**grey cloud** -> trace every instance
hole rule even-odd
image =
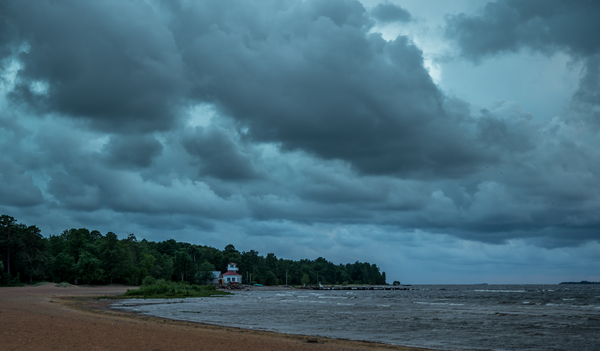
[[[405,9],[400,6],[385,1],[385,2],[377,4],[370,12],[372,16],[380,22],[384,23],[399,22],[409,22],[412,18],[411,14]]]
[[[10,159],[0,156],[0,204],[19,207],[25,207],[38,205],[44,202],[41,190],[33,183],[32,177],[26,171]]]
[[[286,150],[302,150],[325,159],[339,159],[351,162],[359,172],[374,174],[397,174],[405,176],[460,176],[473,171],[486,160],[485,154],[456,120],[466,116],[451,116],[443,107],[445,98],[432,81],[423,64],[422,52],[404,36],[388,43],[378,35],[369,35],[363,23],[353,20],[364,16],[366,10],[352,1],[335,1],[327,6],[327,11],[322,9],[321,2],[309,1],[294,4],[285,11],[270,11],[269,35],[264,35],[266,23],[249,23],[242,27],[232,26],[237,12],[230,14],[197,4],[185,10],[185,14],[175,13],[187,29],[191,24],[186,24],[188,17],[210,16],[214,24],[207,32],[199,32],[192,38],[187,30],[184,37],[176,31],[179,42],[189,41],[180,45],[189,47],[184,57],[186,64],[199,74],[194,90],[196,97],[214,102],[220,110],[248,128],[248,136],[254,141],[276,143]],[[333,10],[345,15],[335,16],[331,14]],[[347,15],[349,9],[356,12],[355,16]]]
[[[577,124],[582,118],[540,123],[514,102],[504,102],[472,115],[467,103],[447,96],[434,84],[423,64],[423,52],[404,36],[388,42],[377,34],[368,34],[377,14],[367,12],[357,1],[251,1],[158,2],[154,11],[143,2],[39,2],[39,9],[30,2],[3,2],[1,42],[4,57],[26,40],[31,48],[17,56],[22,63],[10,108],[19,118],[0,119],[6,165],[0,171],[12,186],[32,195],[22,205],[43,204],[81,223],[111,222],[126,227],[131,222],[162,240],[160,230],[228,232],[223,228],[233,221],[245,235],[308,236],[318,246],[316,227],[357,226],[356,231],[339,231],[338,241],[357,246],[364,238],[392,243],[403,232],[419,229],[490,243],[501,243],[514,238],[551,238],[554,246],[597,240],[600,191],[597,180],[598,143]],[[504,0],[485,9],[479,17],[460,16],[449,19],[449,31],[472,59],[526,47],[545,52],[555,47],[581,56],[594,49],[585,38],[579,44],[535,34],[536,20],[513,20],[511,6],[525,13],[530,6]],[[571,113],[591,116],[598,100],[597,64],[589,58]],[[200,128],[186,126],[186,105],[214,105],[214,117]],[[36,82],[48,82],[48,95],[30,89]],[[518,28],[511,34],[493,32],[508,25]],[[19,206],[11,196],[1,195],[6,204]],[[486,30],[500,36],[487,43]],[[47,186],[36,187],[29,172]],[[379,237],[367,229],[371,225],[383,232]],[[33,109],[19,109],[28,103]]]
[[[486,140],[496,140],[493,147],[501,146],[503,139],[511,147],[521,147],[526,156],[511,155],[511,170],[520,175],[507,178],[504,182],[533,197],[543,197],[551,204],[571,204],[563,208],[546,207],[534,216],[535,223],[574,229],[588,225],[598,228],[598,220],[590,216],[596,209],[596,205],[588,201],[598,196],[597,181],[590,181],[600,173],[593,160],[598,156],[593,150],[596,144],[590,136],[600,130],[600,73],[600,3],[592,1],[568,1],[564,0],[536,1],[499,0],[487,4],[473,16],[461,14],[447,18],[446,36],[456,41],[463,56],[476,62],[494,55],[525,50],[551,55],[558,51],[564,52],[583,66],[578,88],[571,98],[570,106],[562,111],[557,111],[561,116],[536,130],[512,129],[511,136],[504,135],[505,122],[495,118],[479,120],[480,136]],[[535,154],[528,153],[534,144],[537,150]],[[575,207],[578,214],[570,213]]]
[[[107,161],[119,167],[138,168],[146,168],[152,165],[154,159],[162,153],[163,145],[155,138],[151,136],[137,135],[131,135],[129,136],[113,136],[108,143],[104,146],[104,150],[107,154]]]
[[[142,1],[112,1],[104,2],[82,1],[43,1],[32,1],[4,2],[1,16],[2,32],[6,31],[14,35],[0,42],[4,55],[8,52],[16,53],[17,48],[27,44],[28,49],[17,55],[23,66],[18,75],[17,86],[11,94],[13,101],[19,103],[23,102],[41,112],[56,112],[90,121],[94,128],[118,132],[133,131],[163,130],[170,127],[175,117],[176,107],[186,90],[187,84],[183,76],[183,65],[170,32],[156,13]],[[49,87],[46,95],[38,95],[31,91],[31,83],[43,82]]]
[[[355,0],[293,2],[277,1],[268,6],[220,1],[159,3],[154,9],[143,2],[15,2],[7,4],[3,24],[13,35],[2,47],[15,47],[26,42],[30,48],[17,56],[23,65],[11,98],[43,112],[56,112],[89,121],[93,128],[121,133],[172,129],[178,113],[192,100],[215,103],[221,111],[248,128],[248,136],[255,141],[276,143],[286,150],[302,150],[326,159],[341,159],[351,163],[361,172],[371,174],[397,174],[405,176],[456,177],[475,171],[487,157],[455,119],[443,107],[445,98],[435,85],[424,67],[421,51],[404,36],[388,43],[378,35],[368,35],[372,21],[363,6]],[[47,94],[37,93],[30,87],[40,82],[48,85]]]
[[[204,183],[175,179],[168,185],[158,184],[150,180],[144,180],[137,172],[123,171],[113,171],[101,168],[92,163],[80,162],[79,164],[66,166],[64,170],[59,170],[52,174],[48,187],[49,193],[58,200],[61,207],[70,210],[78,211],[83,210],[87,211],[110,210],[117,213],[158,214],[164,213],[194,215],[213,219],[234,218],[247,215],[248,211],[242,198],[235,196],[225,199],[218,196]]]
[[[596,131],[600,131],[600,53],[586,59],[579,86],[572,98],[571,109],[575,112],[575,116],[571,116],[570,120],[579,123],[582,121],[584,126]]]
[[[531,123],[526,122],[529,115],[525,114],[507,119],[503,119],[496,116],[486,108],[481,111],[481,116],[477,121],[478,137],[481,143],[489,147],[490,152],[495,149],[501,152],[506,152],[523,153],[532,151],[536,146],[536,133],[531,127]],[[519,110],[520,106],[514,106]],[[504,104],[509,105],[509,103]]]
[[[576,123],[584,123],[595,130],[600,130],[600,115],[598,111],[600,104],[600,97],[598,93],[600,86],[599,72],[600,64],[600,2],[580,0],[575,1],[561,0],[541,1],[498,0],[487,4],[474,16],[462,14],[447,17],[446,37],[456,41],[463,56],[475,62],[499,54],[519,51],[525,49],[550,55],[558,51],[566,52],[574,59],[583,63],[579,88],[572,97],[571,108],[577,114],[565,117]]]
[[[232,133],[225,129],[220,127],[214,127],[206,128],[196,127],[194,134],[188,134],[182,142],[188,153],[194,156],[199,164],[201,174],[210,176],[229,181],[254,179],[259,176],[252,161],[253,155],[244,151],[239,142]]]
[[[578,0],[539,0],[529,1],[507,0],[498,0],[487,4],[475,16],[469,16],[463,13],[447,17],[446,35],[450,38],[456,40],[465,56],[474,60],[504,52],[515,52],[523,48],[527,48],[544,52],[552,52],[556,50],[565,50],[576,56],[588,56],[597,53],[600,49],[600,23],[598,19],[600,15],[600,3],[594,1]]]
[[[446,36],[456,41],[461,51],[462,55],[476,62],[493,55],[526,49],[551,55],[557,51],[564,51],[584,64],[579,88],[573,96],[571,109],[581,115],[569,117],[574,121],[583,121],[596,130],[600,130],[600,116],[598,112],[600,97],[598,93],[600,86],[599,72],[600,66],[600,2],[580,0],[575,1],[561,0],[541,1],[498,0],[487,4],[474,17],[461,14],[447,18]]]
[[[52,174],[52,177],[48,184],[48,192],[65,208],[77,211],[92,211],[100,209],[104,206],[101,198],[104,190],[97,183],[85,182],[74,174],[61,171],[59,171]]]

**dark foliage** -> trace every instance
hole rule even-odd
[[[385,275],[375,264],[358,262],[346,264],[335,264],[321,257],[314,260],[305,259],[296,261],[277,258],[273,252],[261,257],[256,250],[240,252],[231,244],[221,250],[211,247],[180,242],[170,239],[159,243],[145,240],[138,241],[134,234],[128,233],[127,238],[119,239],[115,233],[109,232],[104,235],[97,231],[91,231],[85,228],[64,230],[61,234],[43,237],[37,227],[20,224],[13,218],[3,214],[0,218],[0,284],[8,285],[45,280],[78,284],[109,284],[114,283],[137,285],[146,282],[145,286],[151,286],[149,279],[155,279],[154,283],[160,282],[163,287],[171,281],[186,282],[192,284],[204,284],[207,278],[207,272],[214,270],[225,271],[228,263],[233,261],[237,264],[244,283],[256,283],[265,285],[340,284],[386,284]]]

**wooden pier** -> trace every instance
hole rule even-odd
[[[354,290],[352,291],[361,290],[412,290],[406,286],[308,286],[306,287],[296,287],[296,289],[320,290]]]

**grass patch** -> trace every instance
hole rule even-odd
[[[55,287],[69,287],[73,286],[73,285],[67,282],[62,282],[57,284],[56,283]]]
[[[187,282],[175,282],[162,279],[157,280],[151,277],[146,277],[139,289],[128,289],[125,294],[116,296],[104,296],[101,298],[116,299],[141,298],[175,298],[198,297],[207,297],[229,295],[230,293],[216,290],[215,286],[211,285],[198,285],[190,284]]]
[[[52,284],[51,282],[43,281],[41,282],[37,282],[31,285],[31,286],[35,287],[48,284]]]

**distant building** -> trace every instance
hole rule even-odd
[[[222,273],[219,271],[211,271],[212,275],[211,279],[207,280],[206,284],[218,284],[220,279],[222,279]]]
[[[237,272],[238,270],[235,263],[229,263],[227,266],[227,272],[223,273],[222,276],[222,281],[224,284],[233,283],[242,283],[242,275]]]

